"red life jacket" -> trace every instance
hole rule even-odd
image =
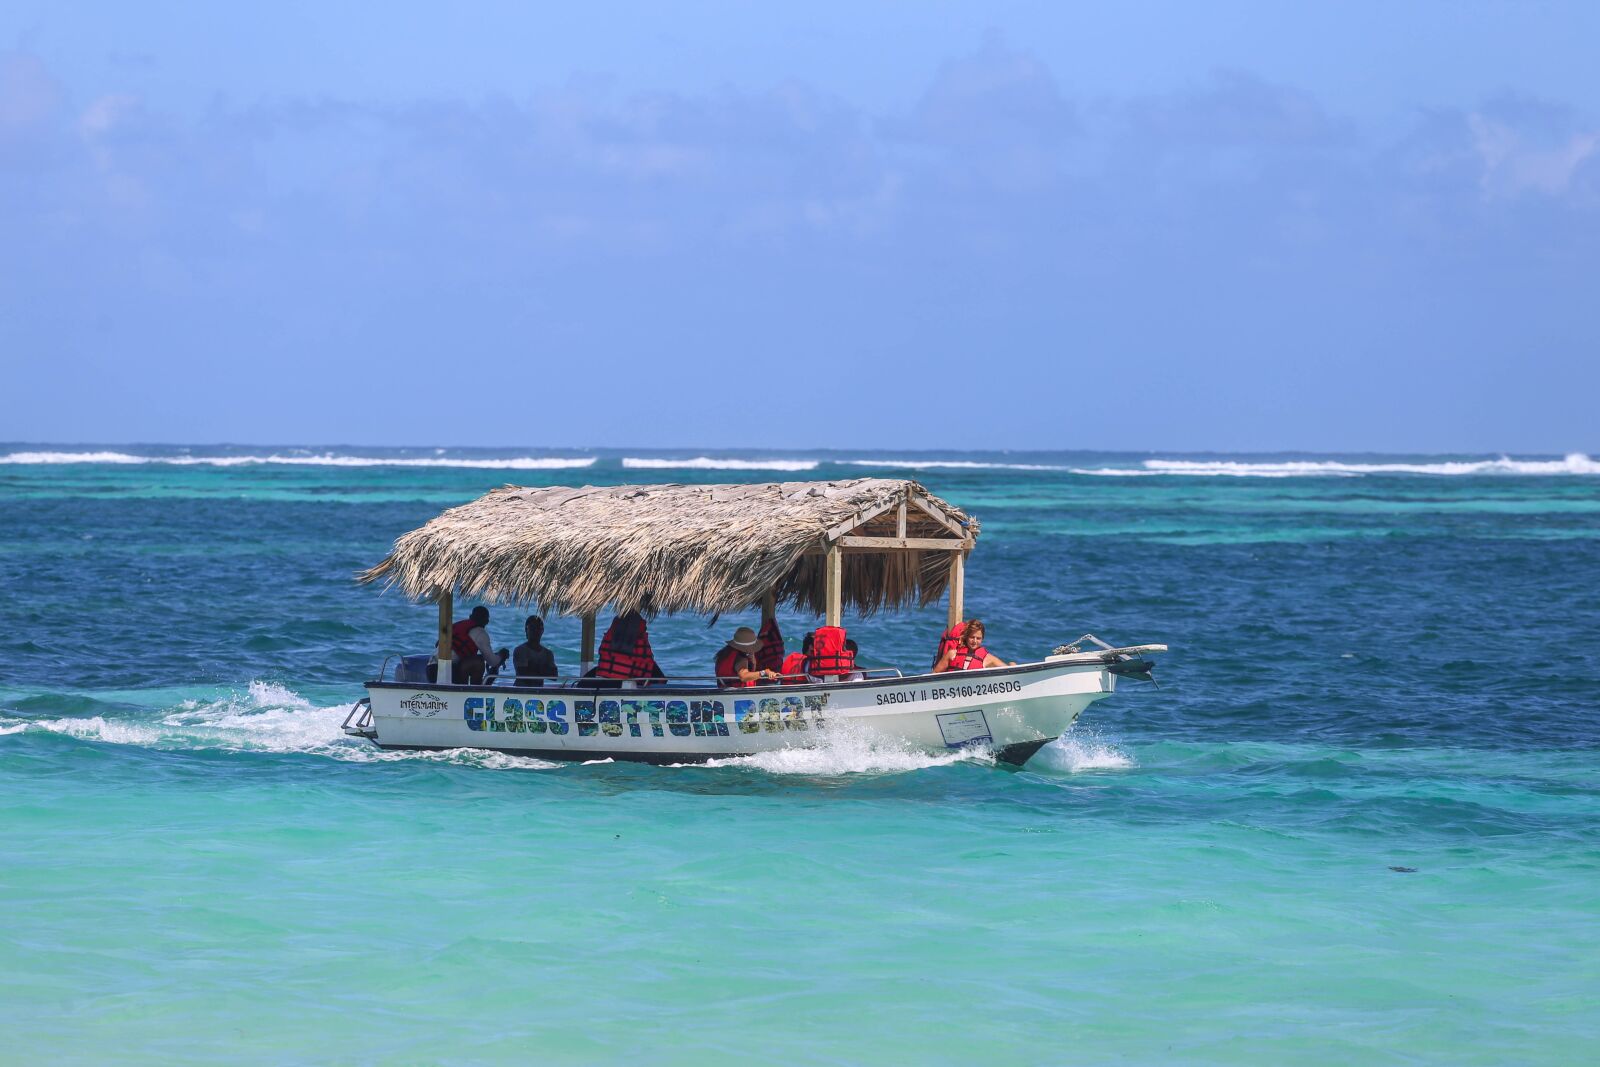
[[[745,681],[739,677],[738,671],[742,665],[746,669],[756,669],[755,657],[750,653],[726,645],[717,655],[714,664],[714,673],[720,685],[725,688],[738,687],[751,687],[756,685],[756,681]]]
[[[949,670],[974,670],[982,668],[989,654],[984,646],[970,651],[964,643],[958,646],[952,653],[949,665]]]
[[[813,651],[809,661],[808,673],[821,677],[841,677],[854,672],[854,657],[845,646],[846,632],[843,627],[823,626],[814,631]]]
[[[932,665],[936,667],[946,652],[962,647],[962,638],[965,628],[965,622],[958,622],[941,636]]]
[[[787,654],[781,666],[780,673],[784,676],[783,680],[784,684],[804,684],[807,679],[803,676],[808,673],[806,658],[803,651]]]
[[[617,620],[613,620],[604,636],[599,650],[595,676],[603,678],[626,679],[651,677],[655,675],[657,668],[644,623],[641,621],[637,637],[632,648],[619,648],[613,636]]]
[[[784,641],[775,618],[762,625],[758,635],[762,642],[760,647],[755,654],[755,661],[758,668],[779,671],[784,659]]]
[[[461,660],[482,655],[481,651],[470,635],[470,631],[479,625],[469,618],[452,624],[452,648],[454,659]]]

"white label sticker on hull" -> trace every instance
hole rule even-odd
[[[983,710],[959,712],[943,713],[936,716],[938,724],[946,746],[952,748],[978,743],[987,743],[993,741]]]

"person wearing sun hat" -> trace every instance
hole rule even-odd
[[[732,637],[715,658],[714,673],[720,686],[729,688],[754,686],[765,681],[776,681],[778,676],[773,671],[757,666],[756,653],[761,647],[762,641],[749,626],[741,626],[734,633]]]

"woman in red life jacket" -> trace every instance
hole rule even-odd
[[[756,655],[762,644],[761,639],[748,627],[739,627],[728,643],[715,657],[714,672],[719,686],[726,688],[755,686],[763,682],[778,680],[777,672],[758,666]]]
[[[664,677],[650,646],[645,619],[638,610],[630,610],[615,617],[604,635],[598,654],[598,662],[590,673],[594,678],[617,680]]]
[[[803,640],[801,652],[791,653],[785,658],[779,670],[784,684],[805,684],[809,672],[808,662],[814,648],[814,635],[808,632]]]
[[[960,644],[947,650],[933,669],[934,673],[963,670],[973,670],[989,667],[998,667],[1009,665],[992,654],[984,646],[984,625],[980,619],[966,623]]]

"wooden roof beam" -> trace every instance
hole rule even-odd
[[[911,537],[890,537],[845,535],[836,542],[847,549],[883,551],[904,550],[933,551],[966,551],[974,547],[971,539],[958,539]]]

